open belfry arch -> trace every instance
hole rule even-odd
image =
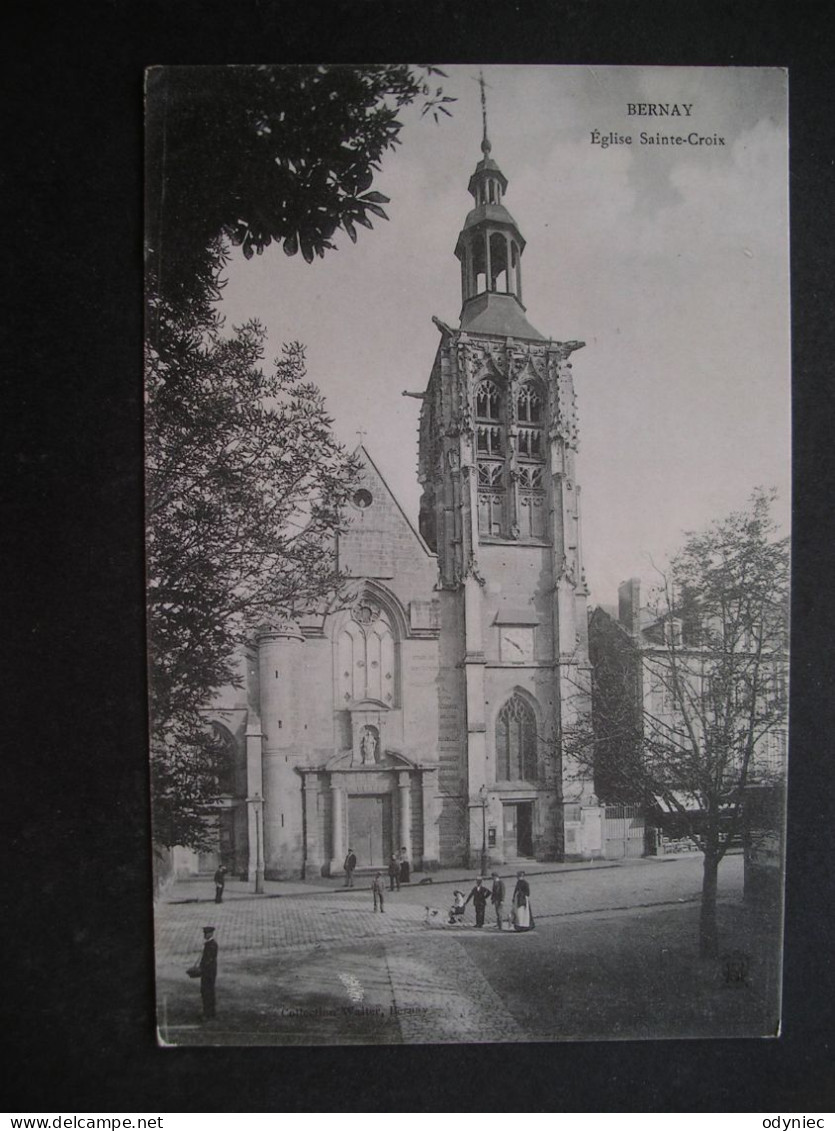
[[[583,342],[548,339],[529,323],[522,299],[523,235],[504,203],[508,181],[491,155],[485,116],[482,156],[468,182],[473,202],[454,248],[461,270],[462,308],[457,328],[434,318],[441,336],[428,384],[420,397],[419,474],[422,494],[417,525],[404,513],[363,444],[356,451],[364,472],[338,542],[338,563],[354,580],[329,608],[289,618],[279,613],[257,633],[242,668],[242,690],[230,690],[218,707],[236,721],[243,781],[225,804],[236,816],[233,846],[218,846],[237,872],[269,879],[341,874],[346,853],[353,849],[360,871],[384,870],[392,855],[405,851],[414,871],[596,856],[604,851],[602,815],[589,781],[563,755],[561,735],[591,704],[577,459],[578,429],[571,359]]]

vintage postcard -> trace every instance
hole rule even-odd
[[[160,67],[147,72],[147,534],[158,1030],[162,1046],[385,1044],[775,1036],[779,1033],[788,683],[789,345],[787,72],[756,68],[380,65],[349,67]]]

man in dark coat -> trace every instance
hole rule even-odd
[[[490,890],[483,886],[483,878],[478,876],[475,885],[465,900],[465,906],[472,898],[476,916],[476,921],[475,926],[479,928],[483,927],[485,914],[486,905],[491,896]]]
[[[496,917],[497,929],[502,930],[502,922],[503,904],[505,897],[505,886],[503,881],[495,870],[492,874],[492,880],[491,901],[493,905]]]
[[[200,985],[204,1019],[214,1019],[216,1006],[215,995],[215,986],[217,974],[218,945],[214,938],[215,927],[203,927],[204,945],[199,965],[200,975]]]
[[[408,857],[408,851],[405,845],[400,848],[400,864],[399,881],[401,885],[410,883],[410,863]]]
[[[350,846],[344,862],[345,882],[345,887],[353,887],[353,874],[357,864],[357,858]]]
[[[221,864],[216,871],[214,875],[215,893],[215,903],[219,905],[222,901],[225,884],[226,874],[226,868]]]
[[[390,891],[400,890],[400,864],[396,854],[392,854],[388,866],[388,871],[390,886]]]

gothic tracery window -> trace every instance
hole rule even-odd
[[[476,417],[478,421],[499,423],[501,419],[501,392],[492,380],[483,380],[476,389]]]
[[[367,601],[362,601],[356,605],[352,611],[352,617],[358,624],[366,626],[371,624],[376,620],[379,615],[379,609]]]
[[[519,469],[519,481],[520,487],[524,490],[544,490],[544,470],[542,466],[522,465]]]
[[[544,471],[543,465],[545,460],[543,425],[544,408],[542,394],[536,383],[532,381],[527,381],[521,385],[516,394],[517,438],[519,498],[518,503],[518,523],[521,537],[542,538],[546,532],[546,517]]]
[[[506,497],[504,467],[505,441],[501,391],[492,380],[484,380],[475,389],[476,419],[476,440],[479,529],[481,533],[499,536],[503,534],[505,527]]]
[[[503,475],[504,465],[500,462],[496,462],[480,461],[478,465],[478,488],[494,489],[498,490],[503,488]]]
[[[534,382],[527,381],[518,389],[516,396],[516,403],[518,426],[518,452],[520,457],[538,460],[544,459],[542,420],[542,397]]]
[[[498,781],[536,781],[537,775],[536,721],[533,709],[519,694],[514,693],[499,712],[496,723],[496,775]]]
[[[539,391],[532,382],[527,381],[519,389],[517,395],[517,415],[520,423],[541,424],[542,416],[542,401]]]
[[[353,701],[372,699],[383,703],[387,706],[394,706],[397,698],[397,656],[394,633],[388,613],[372,598],[363,597],[353,608],[338,637],[336,647],[337,707]]]

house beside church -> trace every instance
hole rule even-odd
[[[421,405],[419,443],[420,512],[416,522],[402,510],[365,447],[358,449],[364,476],[352,498],[348,526],[338,543],[339,564],[355,579],[348,597],[332,609],[290,621],[279,615],[259,632],[242,662],[242,685],[221,695],[210,718],[230,760],[229,789],[218,810],[218,850],[187,866],[211,869],[219,856],[236,875],[277,879],[339,874],[350,846],[361,869],[383,869],[392,854],[405,848],[414,870],[596,857],[604,853],[603,818],[590,779],[562,755],[561,732],[590,708],[587,613],[576,458],[579,434],[571,360],[583,342],[553,340],[529,324],[523,303],[522,268],[525,239],[504,202],[508,182],[493,157],[485,129],[481,157],[468,183],[473,202],[453,249],[460,263],[462,306],[457,327],[435,319],[440,339]]]
[[[689,833],[704,824],[712,801],[732,841],[757,841],[770,887],[776,892],[782,864],[782,835],[788,735],[787,713],[788,649],[777,624],[768,631],[754,621],[745,633],[730,613],[727,625],[699,616],[697,605],[671,612],[662,600],[660,609],[642,602],[640,578],[632,577],[619,586],[617,611],[597,606],[589,619],[589,647],[594,674],[593,721],[596,790],[610,816],[617,807],[647,817],[655,832],[646,845],[649,852],[697,850]]]

